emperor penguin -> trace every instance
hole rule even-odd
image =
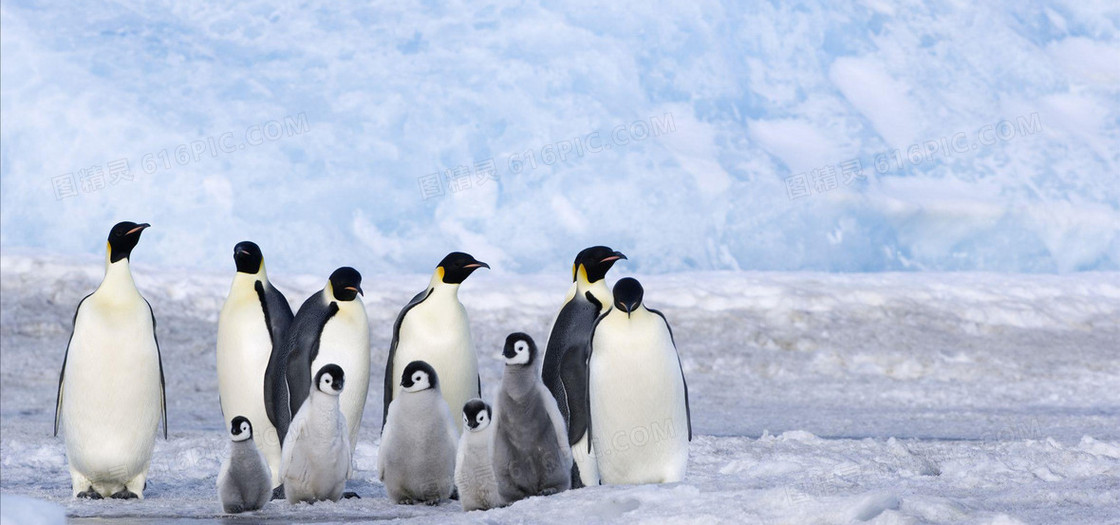
[[[351,453],[356,445],[369,385],[370,355],[368,318],[362,301],[361,276],[358,271],[350,267],[341,267],[334,271],[323,289],[307,299],[297,312],[288,333],[286,348],[287,362],[286,375],[290,399],[289,404],[293,419],[312,388],[312,372],[331,362],[344,370],[349,382],[339,401],[349,427],[348,434]]]
[[[493,440],[492,411],[490,406],[480,399],[472,399],[465,404],[462,411],[465,430],[459,439],[455,469],[455,483],[458,489],[462,506],[464,511],[483,510],[503,506],[503,501],[499,493],[492,463],[493,453]]]
[[[272,477],[265,456],[254,443],[254,432],[250,420],[243,416],[236,416],[231,420],[230,433],[231,442],[229,455],[223,461],[217,481],[220,502],[225,513],[238,513],[260,509],[271,499],[272,489]]]
[[[110,497],[122,499],[142,498],[159,422],[162,415],[165,440],[167,436],[166,408],[163,367],[155,331],[155,317],[150,305],[137,290],[129,269],[129,257],[147,223],[119,222],[109,232],[105,276],[97,289],[79,302],[73,321],[73,330],[66,351],[58,385],[54,431],[55,436],[62,425],[74,496],[95,499]]]
[[[352,452],[345,413],[340,409],[340,396],[344,391],[346,373],[339,365],[331,363],[321,367],[315,375],[313,385],[302,405],[293,417],[283,444],[282,453],[281,476],[285,489],[285,497],[291,503],[325,501],[338,501],[343,495],[346,481],[350,477]]]
[[[572,456],[563,419],[555,401],[541,380],[538,369],[537,347],[531,337],[524,333],[513,333],[507,337],[503,350],[506,364],[496,407],[493,466],[500,496],[508,503],[536,495],[545,496],[568,490],[571,485]]]
[[[589,434],[595,447],[599,473],[603,484],[636,484],[678,482],[685,476],[692,433],[687,386],[671,330],[663,314],[642,305],[644,292],[640,283],[632,278],[622,278],[613,287],[613,307],[597,320],[592,335],[589,365],[589,400],[591,419]]]
[[[488,264],[479,261],[470,255],[462,252],[452,252],[441,261],[435,270],[426,289],[415,296],[400,312],[396,320],[386,366],[384,385],[383,431],[390,404],[400,393],[402,387],[397,380],[406,364],[418,360],[426,361],[440,376],[442,394],[449,411],[458,412],[467,401],[482,395],[478,370],[478,358],[473,346],[467,313],[457,296],[459,285],[478,268],[490,268]],[[457,434],[462,430],[456,417],[454,425]]]
[[[228,421],[236,416],[246,419],[253,429],[252,439],[266,458],[273,489],[280,486],[281,437],[276,427],[286,427],[290,419],[283,359],[284,339],[293,316],[289,303],[282,293],[269,282],[260,248],[254,242],[244,241],[235,245],[233,254],[236,270],[231,287],[218,319],[217,367],[220,403],[224,419]]]
[[[599,484],[594,454],[587,446],[587,428],[590,417],[586,410],[587,370],[587,358],[590,352],[589,343],[592,327],[599,316],[610,307],[612,297],[605,281],[605,275],[618,260],[627,258],[624,254],[605,246],[593,246],[580,251],[573,264],[572,284],[564,303],[553,324],[544,358],[542,377],[545,385],[554,397],[567,425],[567,439],[572,448],[574,462],[572,476],[573,488]]]
[[[389,499],[398,504],[421,504],[436,505],[450,497],[453,491],[456,460],[456,432],[450,412],[441,394],[439,375],[432,366],[422,361],[413,361],[404,366],[400,377],[401,393],[389,406],[378,456],[379,477],[385,486]]]

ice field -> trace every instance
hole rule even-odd
[[[454,502],[435,507],[391,505],[376,475],[381,388],[370,388],[351,486],[363,499],[310,505],[273,501],[249,519],[336,522],[405,518],[421,523],[609,522],[676,523],[1120,523],[1120,274],[1006,275],[975,273],[909,273],[857,274],[700,272],[638,277],[645,283],[647,304],[664,312],[672,324],[690,387],[695,432],[686,481],[664,486],[603,486],[521,501],[507,508],[467,514]],[[133,256],[136,282],[155,310],[167,379],[170,439],[157,441],[145,501],[79,501],[71,499],[62,439],[51,437],[55,388],[75,304],[101,280],[101,260],[5,254],[0,260],[0,358],[0,486],[5,514],[26,507],[11,496],[26,496],[64,507],[71,518],[110,517],[122,522],[222,519],[214,483],[228,443],[218,404],[214,349],[217,316],[233,272],[166,271],[145,264],[143,242]],[[541,342],[568,286],[562,268],[550,275],[532,276],[479,272],[461,290],[480,358],[484,397],[493,399],[501,372],[500,345],[508,331],[525,330]],[[429,277],[367,275],[363,285],[372,331],[373,385],[379,385],[396,311]],[[287,276],[272,268],[272,280],[297,307],[326,277]],[[629,273],[622,263],[608,276],[610,281]]]

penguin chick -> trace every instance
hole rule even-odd
[[[401,375],[401,393],[389,406],[378,456],[379,478],[384,483],[389,498],[397,504],[413,504],[422,502],[429,505],[436,505],[450,497],[453,489],[456,457],[456,431],[447,405],[442,396],[436,371],[425,361],[413,361],[406,365]]]
[[[322,367],[314,377],[314,387],[293,418],[284,441],[281,469],[281,478],[285,488],[285,495],[290,504],[304,501],[312,503],[326,500],[337,501],[342,497],[346,481],[351,475],[351,450],[346,420],[339,406],[339,398],[344,386],[344,373],[341,367],[332,363]]]
[[[217,481],[220,502],[225,513],[238,513],[260,509],[271,499],[272,491],[271,473],[264,455],[257,447],[254,442],[251,422],[243,416],[236,416],[231,420],[230,435],[231,441],[229,454],[223,462]]]
[[[571,486],[572,453],[568,443],[566,427],[555,400],[542,382],[536,365],[537,349],[531,337],[523,333],[513,333],[507,337],[503,352],[506,362],[497,403],[493,466],[501,497],[509,503],[535,495],[549,495],[568,490]]]
[[[455,483],[459,491],[463,511],[482,510],[503,506],[503,501],[499,493],[492,463],[493,435],[491,407],[478,398],[468,401],[463,408],[463,423],[465,431],[460,437],[455,468]]]

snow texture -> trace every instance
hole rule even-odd
[[[462,513],[458,502],[432,507],[391,505],[376,474],[381,389],[371,388],[355,456],[354,488],[363,499],[311,505],[273,501],[249,519],[338,522],[401,518],[420,523],[517,522],[774,523],[1116,523],[1120,517],[1120,383],[1120,274],[1086,272],[1067,276],[924,273],[850,275],[753,272],[696,272],[670,275],[638,275],[645,285],[647,305],[662,310],[671,322],[689,383],[696,438],[691,444],[689,472],[683,483],[654,486],[601,486],[530,499],[483,513]],[[171,271],[135,261],[136,283],[155,309],[167,376],[170,440],[157,442],[144,502],[72,500],[62,439],[50,437],[55,388],[75,304],[101,280],[101,261],[6,255],[0,258],[0,342],[2,346],[0,461],[5,520],[14,494],[61,505],[75,518],[111,517],[117,520],[222,519],[214,484],[228,440],[218,404],[214,346],[217,317],[232,273]],[[499,353],[506,333],[521,329],[542,340],[569,284],[563,267],[550,274],[516,277],[477,273],[461,289],[479,352],[484,398],[493,401],[503,366]],[[363,287],[372,331],[373,382],[379,381],[397,309],[429,281],[426,275],[369,276]],[[322,285],[323,278],[287,275],[271,267],[273,281],[295,305]],[[631,273],[624,260],[614,272]]]
[[[534,275],[587,245],[604,244],[623,250],[643,273],[688,270],[947,270],[1045,272],[1120,270],[1120,4],[1107,0],[952,2],[941,1],[765,2],[703,0],[654,5],[643,2],[430,1],[419,5],[200,1],[192,2],[44,4],[15,0],[3,3],[0,179],[4,245],[69,254],[99,254],[109,226],[123,218],[151,222],[145,238],[149,261],[186,268],[225,269],[229,248],[244,238],[259,241],[269,259],[294,272],[322,274],[349,262],[364,272],[424,272],[451,247],[468,251],[504,270]],[[859,160],[859,175],[841,169]]]

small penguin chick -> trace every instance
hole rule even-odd
[[[254,443],[252,425],[248,419],[240,415],[231,419],[230,432],[231,445],[229,454],[223,462],[217,482],[220,502],[225,513],[236,513],[261,509],[271,499],[272,491],[271,474],[265,458]]]
[[[436,505],[450,497],[453,491],[456,460],[456,438],[454,422],[440,391],[440,381],[434,368],[424,361],[413,361],[404,367],[400,383],[401,393],[389,406],[378,456],[379,476],[391,501],[400,504],[422,503]]]
[[[464,511],[483,510],[503,506],[504,503],[499,492],[492,464],[492,445],[491,407],[480,399],[469,400],[463,407],[463,423],[466,430],[460,437],[455,468],[455,482],[460,494],[460,500]]]
[[[330,363],[320,368],[314,377],[314,386],[301,407],[294,416],[283,446],[281,476],[285,489],[285,497],[291,503],[325,501],[338,501],[343,495],[345,484],[351,473],[352,454],[348,436],[346,417],[341,410],[339,399],[344,390],[345,380],[343,368],[336,364]]]

